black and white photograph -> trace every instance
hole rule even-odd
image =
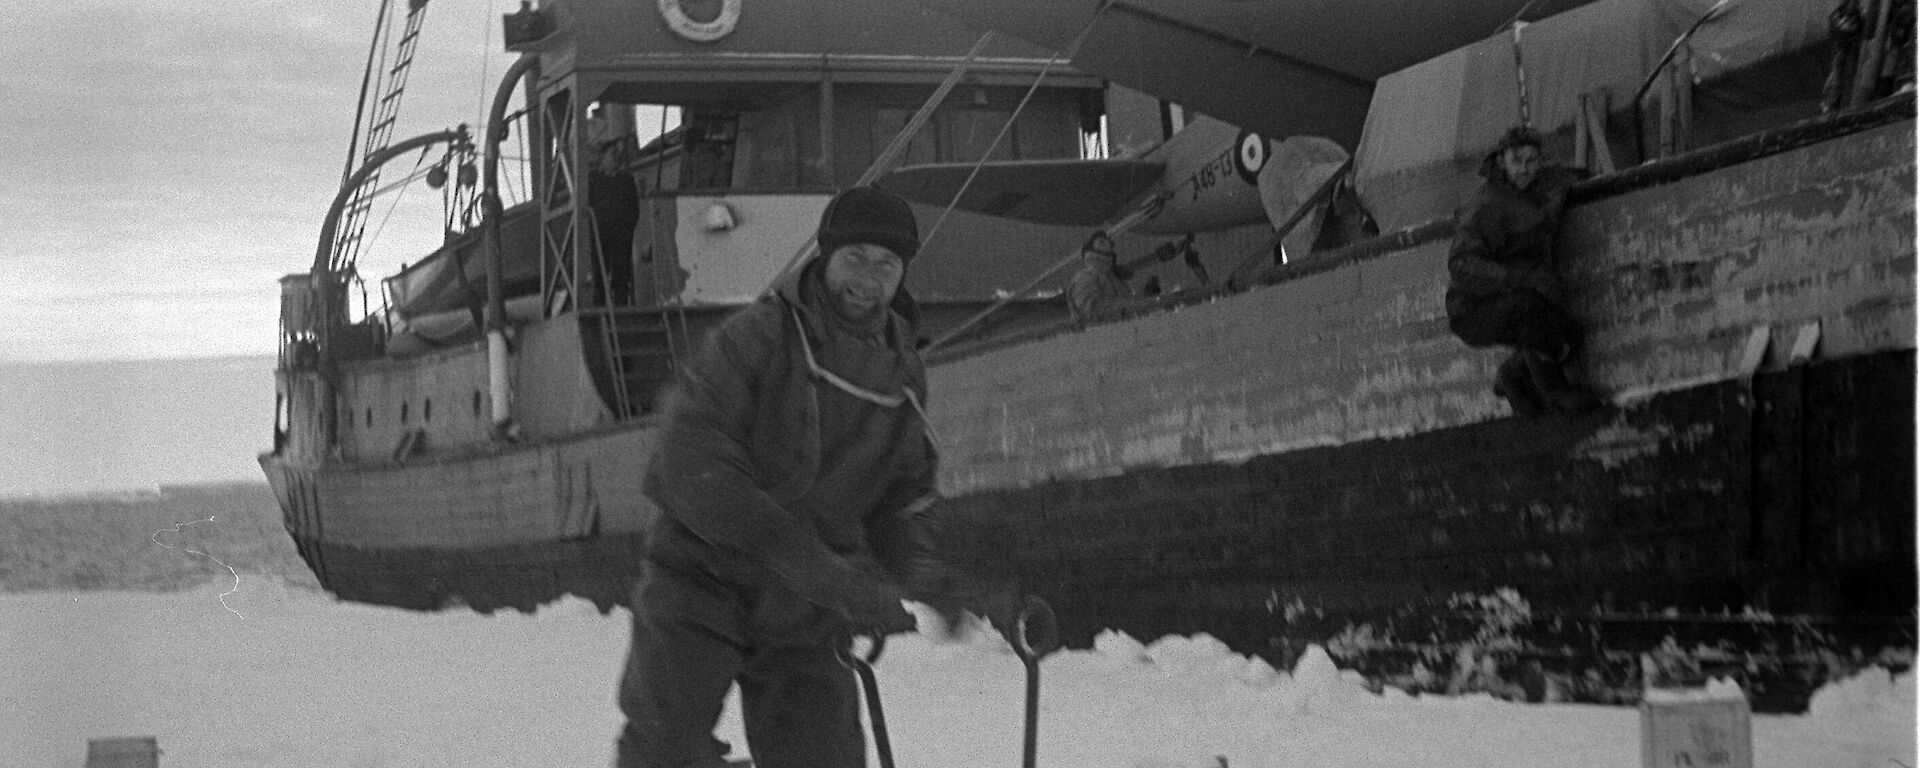
[[[1916,558],[1915,0],[930,0],[76,0],[14,7],[0,33],[0,136],[13,159],[0,192],[0,768],[1916,768],[1920,563]]]

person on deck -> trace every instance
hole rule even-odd
[[[901,281],[919,247],[916,221],[904,200],[869,186],[840,192],[825,209],[817,235],[820,253],[765,298],[735,313],[705,339],[668,399],[665,426],[645,478],[645,492],[663,511],[648,529],[642,577],[634,590],[632,640],[617,700],[627,720],[617,742],[617,767],[721,766],[730,747],[712,736],[729,687],[739,683],[748,748],[758,766],[854,767],[865,763],[855,678],[835,657],[851,634],[887,634],[916,628],[903,598],[921,599],[950,616],[963,603],[984,615],[1002,614],[1011,597],[962,598],[957,573],[939,558],[929,526],[937,461],[923,407],[927,383]]]
[[[601,147],[588,179],[589,202],[597,250],[603,263],[607,283],[605,298],[609,306],[624,306],[633,300],[634,274],[632,242],[639,218],[640,198],[636,180],[626,167],[632,153],[630,136],[607,141]]]
[[[1551,410],[1569,414],[1587,411],[1599,406],[1599,398],[1568,375],[1568,363],[1582,348],[1583,333],[1578,321],[1561,306],[1565,290],[1553,267],[1553,247],[1570,187],[1587,176],[1584,171],[1542,163],[1541,136],[1523,126],[1509,129],[1479,169],[1485,181],[1468,208],[1458,216],[1448,263],[1450,281],[1444,301],[1451,331],[1470,347],[1506,346],[1514,350],[1499,368],[1493,391],[1507,400],[1516,415],[1532,418]]]
[[[1132,274],[1117,264],[1117,256],[1112,239],[1106,232],[1097,230],[1081,245],[1082,267],[1071,279],[1068,290],[1069,306],[1075,326],[1126,317],[1150,305],[1150,299],[1158,295],[1158,280],[1153,278],[1147,287],[1147,300],[1137,296],[1128,282]]]

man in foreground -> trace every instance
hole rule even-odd
[[[934,602],[952,592],[949,571],[935,557],[925,515],[934,493],[936,458],[923,410],[927,382],[901,281],[919,246],[916,221],[904,200],[866,186],[845,191],[828,203],[818,233],[819,253],[771,295],[733,315],[711,334],[685,368],[666,409],[666,425],[646,477],[647,493],[664,511],[649,532],[644,576],[634,592],[633,638],[618,701],[628,720],[617,744],[617,766],[722,766],[729,747],[712,734],[730,685],[740,686],[748,747],[761,768],[862,766],[865,750],[854,678],[836,659],[835,648],[853,632],[881,634],[914,630],[915,622],[900,601],[909,596]]]

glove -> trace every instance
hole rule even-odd
[[[982,585],[981,589],[969,598],[969,611],[985,618],[1003,631],[1011,631],[1023,603],[1020,592],[1010,583],[991,585]]]
[[[1549,270],[1542,268],[1528,268],[1517,270],[1515,277],[1520,287],[1540,294],[1550,299],[1556,299],[1562,293],[1562,285],[1560,280]]]
[[[917,557],[909,561],[906,580],[909,598],[926,604],[939,614],[949,627],[961,626],[962,613],[970,613],[987,620],[999,627],[1008,626],[1019,606],[1018,591],[1010,580],[976,577],[953,567],[943,560],[931,557]]]
[[[838,612],[855,628],[874,632],[883,635],[911,632],[917,629],[917,619],[901,605],[905,595],[889,585],[877,584],[864,589],[853,589],[845,596],[842,609]]]
[[[914,631],[916,627],[915,618],[901,605],[906,596],[902,589],[884,577],[864,572],[842,557],[823,554],[804,563],[776,569],[800,597],[841,617],[857,630],[870,630],[882,635]]]

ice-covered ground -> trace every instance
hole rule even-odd
[[[0,768],[80,767],[88,737],[157,735],[166,768],[324,767],[335,768],[448,768],[605,766],[618,720],[612,692],[626,646],[626,613],[601,616],[583,602],[565,601],[531,615],[421,614],[335,602],[325,595],[248,576],[221,602],[232,580],[184,592],[42,592],[0,595]],[[1050,768],[1213,768],[1221,757],[1233,768],[1370,766],[1627,768],[1639,765],[1639,722],[1636,710],[1582,705],[1522,705],[1482,697],[1428,698],[1370,694],[1320,656],[1310,655],[1290,674],[1234,654],[1207,638],[1167,638],[1146,644],[1110,634],[1093,650],[1060,653],[1044,661],[1040,765]],[[895,637],[878,669],[900,766],[1016,766],[1019,761],[1022,666],[995,636],[937,645],[920,636]],[[1890,768],[1915,765],[1914,678],[1872,673],[1819,692],[1808,715],[1753,717],[1756,767]],[[730,712],[720,735],[740,745],[738,721]]]

